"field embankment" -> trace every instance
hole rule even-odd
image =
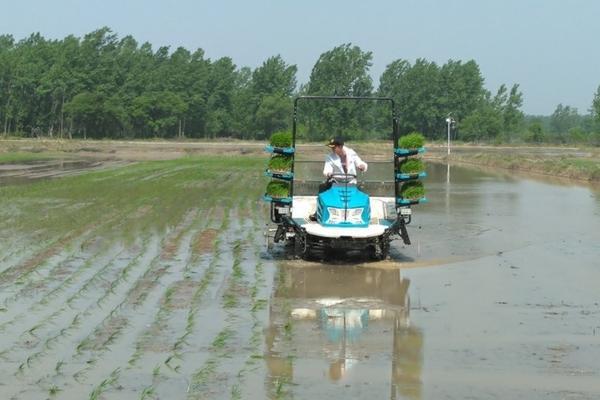
[[[262,155],[265,143],[254,141],[124,141],[104,140],[100,141],[64,140],[10,139],[0,141],[0,165],[59,160],[88,160],[88,162],[123,162],[153,160],[169,160],[191,155]],[[425,159],[433,161],[468,164],[491,168],[495,168],[593,182],[600,182],[600,149],[593,147],[538,146],[491,146],[458,144],[452,146],[450,157],[444,144],[428,144]],[[365,159],[387,159],[391,151],[391,142],[357,142],[348,144],[357,150]],[[327,149],[320,143],[299,143],[298,156],[304,159],[321,160]]]

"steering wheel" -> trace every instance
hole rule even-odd
[[[348,182],[357,177],[357,175],[355,174],[341,173],[332,173],[328,179],[330,181],[336,182],[337,183],[339,181],[344,182]]]

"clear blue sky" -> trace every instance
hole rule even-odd
[[[156,48],[161,45],[182,46],[192,50],[203,48],[210,59],[229,55],[238,66],[257,67],[269,56],[280,54],[286,62],[298,65],[298,82],[307,82],[312,67],[321,53],[341,44],[350,42],[374,53],[372,72],[375,88],[386,65],[399,57],[412,62],[420,57],[442,64],[449,59],[465,60],[474,59],[479,65],[486,80],[486,87],[494,92],[501,83],[519,83],[524,94],[524,112],[532,114],[551,114],[558,103],[576,107],[582,113],[587,113],[600,80],[600,0],[347,0],[226,0],[216,1],[194,0],[0,0],[0,33],[12,34],[16,39],[21,39],[33,32],[39,32],[47,38],[61,38],[69,34],[79,36],[103,26],[108,26],[121,37],[130,34],[140,42],[148,41]]]

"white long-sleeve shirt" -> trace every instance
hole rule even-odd
[[[343,148],[345,152],[347,160],[347,172],[344,171],[341,158],[336,153],[332,152],[327,155],[323,171],[323,176],[328,177],[332,174],[342,174],[346,173],[354,175],[357,175],[357,171],[358,167],[364,167],[364,171],[368,169],[368,164],[362,160],[354,150],[345,146]]]

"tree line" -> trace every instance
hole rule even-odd
[[[543,141],[600,143],[600,86],[596,93],[589,114],[580,115],[576,109],[560,104],[551,116],[527,116],[522,112],[523,96],[518,84],[502,85],[493,93],[485,89],[483,76],[476,62],[450,60],[442,65],[423,59],[410,62],[399,58],[388,65],[375,86],[371,77],[372,53],[351,44],[343,44],[323,53],[315,63],[307,83],[297,85],[297,66],[288,64],[279,55],[268,58],[258,68],[237,67],[230,57],[209,60],[201,48],[191,52],[181,46],[173,51],[168,47],[153,49],[150,43],[139,44],[131,35],[120,38],[106,26],[79,38],[71,35],[59,40],[46,39],[38,33],[19,41],[8,35],[0,35],[0,129],[5,135],[70,138],[219,138],[264,139],[274,132],[290,129],[292,100],[299,95],[375,96],[392,97],[396,103],[402,133],[420,131],[432,140],[446,137],[446,119],[449,115],[457,122],[452,135],[466,141]],[[333,134],[341,134],[350,139],[384,138],[390,135],[389,120],[385,108],[377,105],[349,102],[324,103],[315,102],[300,106],[299,129],[301,139],[320,140]]]

